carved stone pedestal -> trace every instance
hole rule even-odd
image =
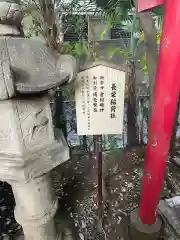
[[[26,183],[12,184],[15,200],[16,200],[15,217],[18,223],[22,225],[23,229],[25,235],[27,240],[52,240],[57,239],[56,229],[53,218],[54,218],[58,205],[56,200],[52,191],[51,183],[48,174],[43,175]]]
[[[58,143],[54,137],[51,113],[48,97],[45,96],[34,99],[17,99],[4,101],[0,101],[0,175],[0,179],[6,181],[12,185],[16,203],[15,213],[15,217],[18,223],[22,225],[25,237],[26,240],[55,240],[59,239],[61,234],[57,232],[54,220],[54,217],[58,206],[57,201],[52,191],[51,181],[48,172],[56,166],[69,159],[69,149],[63,138]]]

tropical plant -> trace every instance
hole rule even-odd
[[[23,7],[24,15],[25,19],[31,22],[29,28],[27,32],[27,37],[32,37],[30,36],[35,35],[39,36],[44,39],[49,48],[53,50],[53,51],[60,52],[61,50],[62,43],[59,38],[60,33],[61,29],[61,25],[59,23],[59,13],[60,15],[62,9],[61,8],[60,1],[58,0],[57,1],[51,0],[25,0],[22,5]],[[61,90],[57,89],[56,92],[55,97],[56,109],[55,114],[54,123],[57,128],[61,128],[65,136],[67,136],[65,121],[63,111],[63,96]]]
[[[117,8],[115,7],[121,7],[121,9],[125,10],[133,8],[131,7],[134,6],[134,1],[130,0],[108,0],[110,1],[104,0],[95,0],[96,4],[103,9],[105,9],[107,11],[113,11],[113,10]]]
[[[104,30],[101,35],[102,39],[108,28],[112,28],[113,24],[118,24],[124,32],[129,33],[127,34],[130,38],[127,45],[126,42],[128,41],[122,38],[121,40],[124,41],[124,45],[123,49],[119,47],[113,48],[113,47],[108,49],[109,54],[109,58],[112,58],[116,54],[124,57],[127,65],[128,73],[128,80],[127,89],[128,87],[127,103],[128,107],[127,112],[128,123],[127,128],[127,141],[128,146],[138,145],[139,142],[138,135],[137,117],[136,115],[137,111],[136,106],[136,77],[135,73],[136,63],[136,54],[138,46],[138,40],[139,20],[136,13],[132,11],[132,5],[129,5],[127,9],[126,4],[124,6],[127,11],[122,11],[125,9],[117,6],[112,11],[106,10],[103,16],[107,26]],[[128,8],[131,6],[131,10]]]

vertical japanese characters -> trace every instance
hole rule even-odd
[[[89,79],[87,74],[86,79],[86,88],[87,102],[87,109],[88,123],[87,122],[88,126],[88,130],[91,130],[91,126],[90,115],[90,98],[89,83]]]
[[[98,100],[96,99],[98,99],[97,84],[98,84],[97,81],[97,77],[95,76],[93,76],[93,92],[92,93],[93,97],[92,95],[93,99],[93,112],[98,112]]]
[[[82,113],[85,114],[85,84],[84,77],[81,77],[81,86],[82,86],[80,94],[81,94],[82,98]]]
[[[122,134],[123,130],[124,99],[125,84],[125,80],[126,72],[120,70],[113,67],[104,66],[100,64],[96,66],[91,67],[84,70],[78,74],[77,82],[75,90],[76,108],[77,126],[77,131],[79,135],[90,135],[113,134]]]
[[[87,121],[88,126],[88,130],[90,130],[91,126],[90,125],[90,98],[89,85],[89,81],[88,76],[84,77],[83,75],[81,78],[81,87],[82,85],[81,89],[82,105],[82,112],[83,114],[87,114],[88,118],[88,123]]]
[[[115,83],[112,83],[111,88],[111,98],[110,105],[111,103],[110,111],[110,115],[111,119],[117,118],[116,117],[116,110],[117,98],[116,100],[117,96],[117,87]]]
[[[93,94],[92,92],[93,96],[93,112],[104,112],[104,106],[105,108],[104,101],[104,78],[105,77],[101,76],[98,78],[95,76],[93,76]]]
[[[93,76],[92,94],[93,110],[94,113],[100,112],[104,112],[105,108],[105,95],[104,91],[105,85],[104,80],[104,76],[100,76],[100,77]],[[81,77],[81,85],[82,83],[81,95],[83,100],[82,103],[82,110],[83,114],[87,114],[88,118],[88,129],[90,129],[90,95],[89,84],[89,80],[88,76],[84,77]],[[116,107],[117,101],[117,88],[116,83],[112,83],[111,86],[111,91],[110,110],[110,117],[111,119],[115,119],[116,117],[116,113],[117,105]],[[85,94],[87,99],[86,100],[88,102],[85,102],[85,96]],[[85,107],[85,105],[87,108],[87,113]]]
[[[104,112],[104,106],[105,108],[104,101],[104,94],[105,96],[104,91],[104,77],[102,76],[100,76],[100,95],[99,102],[100,100],[99,105],[100,108],[99,109],[100,112]]]

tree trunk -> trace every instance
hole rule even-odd
[[[158,61],[157,36],[157,31],[154,20],[152,16],[150,11],[146,11],[144,12],[140,12],[139,14],[141,26],[143,29],[144,33],[144,37],[146,53],[146,59],[148,71],[149,81],[149,90],[150,102],[150,106],[152,105],[153,97],[153,93],[155,80],[156,74],[156,69]]]
[[[127,102],[128,106],[127,113],[127,122],[128,120],[127,129],[127,143],[128,147],[137,146],[139,143],[138,134],[137,117],[136,110],[137,112],[136,105],[136,91],[135,87],[136,83],[135,66],[135,65],[134,61],[129,61],[128,64],[129,71],[128,76],[128,85],[127,83],[128,89],[128,98]]]

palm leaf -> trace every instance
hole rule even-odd
[[[133,5],[133,1],[129,0],[108,0],[110,1],[104,0],[95,0],[95,2],[99,8],[100,6],[101,8],[106,10],[108,9],[112,9],[117,7],[117,6],[122,8],[123,9],[131,9]]]

